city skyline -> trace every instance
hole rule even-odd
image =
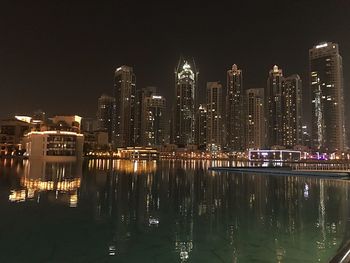
[[[215,262],[350,262],[350,0],[194,1],[152,1],[43,0],[29,1],[1,0],[0,5],[0,201],[2,233],[0,262],[179,262],[184,263]]]
[[[151,3],[138,6],[131,4],[105,4],[101,6],[101,12],[93,13],[94,3],[70,4],[54,2],[19,6],[5,1],[2,10],[8,11],[3,15],[4,38],[0,46],[2,63],[1,68],[0,85],[7,100],[2,103],[1,117],[6,117],[13,112],[20,114],[41,108],[49,114],[67,114],[76,113],[85,117],[92,117],[95,113],[95,98],[104,93],[109,93],[113,84],[113,71],[120,65],[129,65],[133,67],[138,79],[138,87],[156,86],[168,101],[172,94],[173,68],[181,53],[185,56],[194,58],[200,73],[199,85],[200,93],[205,94],[206,82],[215,81],[226,82],[225,73],[235,62],[245,72],[245,89],[264,87],[269,69],[275,64],[284,69],[285,75],[299,74],[304,83],[308,83],[308,49],[320,42],[327,41],[338,43],[343,56],[345,87],[345,99],[350,95],[347,86],[350,45],[347,22],[349,2],[341,1],[326,1],[321,5],[314,5],[310,2],[287,1],[282,7],[271,3],[257,3],[253,6],[242,3],[233,5],[228,3],[216,6],[200,6],[193,3],[188,4],[185,9],[174,7],[178,13],[171,11],[164,4],[156,5]],[[46,93],[56,92],[56,99],[52,100]],[[233,18],[230,9],[235,10],[240,14]],[[262,19],[264,26],[258,27],[256,22]],[[126,36],[128,40],[120,42],[120,35]],[[84,99],[84,105],[76,103],[77,99]],[[61,101],[65,101],[65,108],[59,107]],[[115,30],[116,25],[124,25],[120,30]],[[181,15],[172,22],[175,13]],[[119,10],[116,16],[112,10]],[[308,17],[312,10],[313,18]],[[288,19],[283,18],[289,13]]]
[[[226,88],[219,82],[207,81],[206,96],[199,96],[198,81],[199,73],[195,61],[181,56],[174,72],[174,96],[172,100],[170,119],[166,120],[166,98],[156,91],[156,87],[139,88],[136,84],[136,75],[132,66],[122,65],[116,68],[112,97],[104,94],[97,99],[97,110],[95,118],[85,118],[86,132],[107,132],[107,142],[113,149],[134,146],[164,146],[169,143],[181,148],[189,146],[206,147],[206,151],[217,152],[223,149],[235,152],[245,151],[250,144],[267,149],[304,147],[303,128],[305,121],[302,95],[303,85],[300,77],[297,73],[286,77],[281,69],[276,65],[269,71],[263,99],[257,89],[244,89],[242,70],[235,64],[227,72]],[[328,152],[348,150],[345,122],[343,94],[344,90],[342,57],[339,51],[337,43],[321,42],[309,50],[309,75],[312,100],[306,102],[312,106],[312,125],[306,131],[311,132],[312,146],[314,150],[324,150]],[[262,110],[264,108],[264,129],[261,125]],[[197,136],[206,134],[205,142]],[[87,134],[89,142],[95,140]],[[205,123],[200,117],[204,113]],[[203,109],[203,100],[207,102]],[[41,113],[39,117],[43,117],[46,113]],[[253,106],[254,101],[260,105]],[[266,135],[261,134],[265,129]]]

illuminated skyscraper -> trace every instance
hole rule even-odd
[[[339,53],[339,49],[338,44],[329,42],[327,43],[322,43],[313,47],[309,52],[310,87],[312,94],[312,130],[311,134],[313,146],[317,149],[328,151],[343,151],[346,145],[344,116],[343,85],[343,77],[342,58]]]
[[[147,146],[159,146],[165,143],[165,138],[166,124],[167,124],[165,115],[166,107],[166,101],[163,96],[155,95],[151,94],[153,95],[147,96],[143,99],[142,108],[142,123],[141,127],[142,137],[142,145]]]
[[[172,133],[172,142],[178,145],[182,146],[190,144],[194,144],[195,134],[195,116],[196,98],[198,78],[198,72],[195,66],[194,60],[192,63],[190,63],[182,58],[180,58],[178,65],[175,71],[175,104],[173,110],[173,119],[172,124],[173,128]]]
[[[136,146],[140,146],[144,144],[143,142],[144,138],[142,128],[143,123],[144,125],[144,115],[143,111],[144,107],[143,108],[144,102],[146,97],[150,97],[151,95],[156,93],[156,88],[154,87],[148,87],[144,88],[138,89],[136,90],[135,117],[135,144]]]
[[[212,151],[216,151],[221,149],[222,145],[222,129],[223,131],[222,122],[222,85],[218,82],[208,82],[207,85],[207,150]]]
[[[265,92],[265,107],[266,129],[266,135],[267,133],[266,143],[268,147],[276,146],[277,145],[282,146],[283,144],[282,131],[283,133],[283,122],[282,101],[282,97],[283,75],[282,70],[275,65],[272,70],[270,70],[269,76],[267,82],[267,88]]]
[[[103,94],[98,100],[97,121],[97,127],[99,131],[106,131],[108,134],[108,140],[110,144],[112,140],[113,128],[113,115],[115,103],[115,99],[112,97],[105,94]]]
[[[123,66],[117,68],[115,74],[114,94],[115,102],[115,107],[113,119],[114,123],[114,139],[113,144],[115,147],[119,147],[134,146],[135,140],[135,104],[136,82],[136,77],[133,71],[133,67]]]
[[[226,131],[227,135],[226,141],[228,149],[235,151],[240,151],[245,149],[245,145],[244,141],[245,137],[245,124],[244,101],[244,95],[242,79],[242,71],[238,69],[237,65],[233,64],[232,69],[227,71],[227,83],[226,106]]]
[[[302,143],[302,125],[301,121],[302,114],[301,110],[302,102],[302,83],[300,78],[297,74],[286,78],[283,77],[282,69],[280,69],[275,65],[270,72],[265,93],[265,105],[266,131],[266,145],[269,147],[278,146],[282,146],[290,149]]]
[[[283,140],[282,145],[288,148],[292,148],[296,145],[302,145],[302,82],[299,75],[293,75],[288,77],[283,80],[282,101],[282,116],[283,120],[282,135]]]
[[[264,89],[248,89],[245,96],[246,100],[246,112],[247,116],[246,121],[246,147],[249,149],[260,149],[264,148],[265,142],[265,129],[264,106]]]

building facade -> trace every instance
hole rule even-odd
[[[290,149],[297,145],[301,145],[303,140],[302,139],[302,83],[301,78],[297,75],[293,75],[288,77],[283,80],[282,101],[282,113],[283,111],[282,119],[283,117],[282,136],[283,140],[282,145]]]
[[[241,151],[245,149],[245,145],[244,141],[245,135],[245,124],[244,101],[243,78],[242,74],[242,70],[238,69],[237,65],[235,63],[231,69],[227,71],[227,78],[226,101],[226,140],[227,148],[232,151]]]
[[[246,92],[246,102],[245,102],[247,118],[246,119],[246,147],[249,149],[263,149],[265,145],[265,128],[264,105],[264,89],[247,89]]]
[[[30,132],[26,134],[24,139],[26,151],[26,155],[31,159],[41,159],[49,161],[75,161],[82,158],[83,154],[83,150],[84,136],[76,132],[52,130],[53,131],[41,131],[43,132],[36,131]]]
[[[81,129],[81,125],[82,117],[75,115],[58,115],[51,118],[50,118],[52,122],[47,129],[54,130],[71,131],[73,132],[80,133]]]
[[[208,151],[218,151],[222,149],[222,132],[223,128],[222,119],[222,85],[218,82],[208,82],[207,85],[207,138],[206,142]]]
[[[282,69],[280,69],[275,65],[271,71],[270,71],[265,92],[265,107],[266,129],[266,146],[269,148],[277,146],[292,149],[294,146],[302,144],[302,83],[299,75],[294,75],[284,78]]]
[[[117,68],[115,72],[114,85],[114,91],[113,96],[115,100],[115,107],[113,117],[113,127],[114,129],[112,139],[114,147],[122,147],[133,146],[135,143],[135,106],[136,84],[136,77],[133,71],[133,68],[128,66],[122,66]]]
[[[334,151],[344,151],[346,144],[344,112],[344,106],[343,91],[344,87],[343,80],[342,58],[339,52],[338,44],[329,42],[317,45],[309,50],[309,60],[310,82],[312,105],[312,123],[311,130],[312,144],[315,150]]]
[[[282,69],[280,69],[275,65],[271,71],[270,69],[269,76],[267,82],[267,87],[265,91],[265,108],[266,128],[266,132],[267,136],[266,140],[266,144],[268,147],[279,146],[283,146],[283,140],[282,136],[283,130],[283,123],[282,100],[283,78],[283,74]]]
[[[8,119],[0,120],[0,155],[11,155],[17,152],[22,150],[22,146],[24,134],[32,129],[33,125],[29,122],[17,119],[18,118],[12,118]]]
[[[166,101],[164,97],[159,95],[152,95],[144,97],[142,105],[143,105],[142,114],[142,123],[141,127],[142,139],[142,145],[147,146],[159,146],[165,143],[166,136],[165,131],[166,133],[166,126],[167,122],[166,117]]]
[[[147,87],[145,88],[137,89],[136,92],[135,115],[135,146],[139,146],[143,145],[144,135],[143,137],[142,125],[144,125],[145,119],[145,115],[143,111],[144,110],[144,106],[145,98],[154,95],[156,92],[156,87]]]
[[[195,65],[194,61],[190,63],[182,58],[181,58],[175,71],[175,103],[173,106],[173,111],[172,126],[173,126],[171,139],[172,143],[182,146],[195,143],[195,117],[196,97],[198,81],[198,72]]]
[[[105,94],[104,94],[98,99],[97,120],[97,130],[102,131],[104,131],[108,133],[108,142],[110,143],[112,142],[113,130],[113,113],[115,110],[115,98],[112,97]]]

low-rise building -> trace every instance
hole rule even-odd
[[[109,143],[109,139],[108,132],[106,131],[97,131],[93,132],[84,132],[84,154],[88,153],[92,151],[106,151],[111,149],[111,144]]]
[[[43,131],[39,132],[37,131],[29,132],[25,137],[24,143],[26,150],[26,156],[32,159],[43,159],[49,161],[75,161],[83,157],[83,151],[84,135],[76,132],[66,131],[53,131]]]
[[[31,123],[15,118],[11,118],[9,119],[5,119],[0,121],[0,156],[7,155],[12,155],[17,153],[17,152],[22,150],[22,141],[24,134],[30,130],[32,126]]]

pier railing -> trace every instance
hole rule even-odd
[[[350,172],[350,164],[348,163],[303,163],[301,164],[296,164],[292,166],[292,170],[303,171],[341,171]]]

